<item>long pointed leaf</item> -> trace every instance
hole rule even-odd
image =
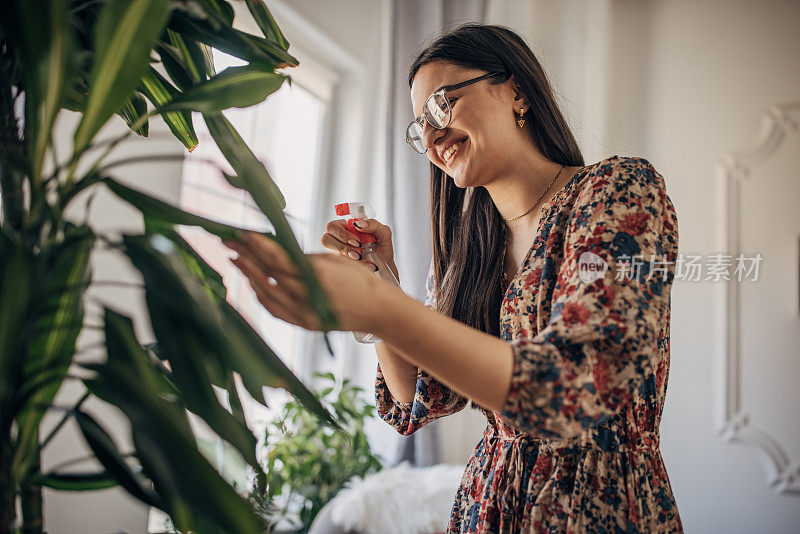
[[[160,378],[135,338],[130,320],[106,309],[106,335],[110,341],[107,362],[98,368],[98,378],[90,380],[100,397],[120,408],[131,421],[136,455],[140,460],[145,474],[153,481],[156,492],[164,498],[164,509],[172,518],[177,528],[181,530],[237,532],[260,534],[265,527],[247,502],[226,483],[199,451],[182,405],[158,393]],[[209,499],[208,494],[213,494],[215,498]]]
[[[220,113],[202,115],[210,132],[221,151],[261,210],[275,226],[275,221],[283,218],[283,211],[286,207],[286,200],[264,166],[253,153],[230,122]]]
[[[197,83],[215,74],[213,63],[212,53],[209,46],[204,44],[199,43],[172,30],[168,29],[167,34],[172,45],[179,51],[182,58],[182,63],[191,77],[193,82]]]
[[[163,107],[163,111],[180,110],[192,110],[208,113],[215,113],[231,107],[244,108],[261,102],[268,96],[279,89],[287,77],[281,74],[273,73],[247,67],[229,67],[210,79],[189,88],[177,96]]]
[[[179,92],[153,68],[149,67],[142,76],[139,88],[157,109],[174,98]],[[172,132],[184,145],[190,152],[197,146],[198,140],[192,125],[191,113],[183,111],[164,112],[161,116]]]
[[[127,254],[145,279],[146,297],[149,308],[157,313],[173,313],[192,323],[189,331],[201,336],[209,354],[217,357],[224,367],[232,369],[239,373],[249,391],[257,400],[263,398],[260,387],[267,386],[284,388],[325,421],[334,424],[333,419],[313,394],[294,375],[283,362],[230,304],[225,301],[217,303],[212,300],[182,263],[174,248],[158,244],[161,253],[156,252],[146,238],[126,235],[123,239]]]
[[[122,487],[137,499],[152,506],[162,508],[163,504],[155,493],[143,485],[137,476],[126,463],[110,435],[101,426],[94,418],[83,412],[76,412],[75,417],[84,438],[97,459]]]
[[[199,1],[199,3],[205,6],[207,11],[214,13],[220,17],[228,26],[232,26],[234,19],[234,10],[226,0],[190,0],[193,1]]]
[[[252,327],[228,302],[222,302],[223,319],[231,344],[239,350],[231,353],[232,364],[252,391],[258,385],[262,386],[281,387],[289,392],[312,413],[333,427],[338,428],[338,424],[319,400],[291,371]],[[270,366],[258,365],[261,360],[267,360],[271,362]]]
[[[115,478],[106,472],[98,472],[94,473],[49,473],[37,478],[33,480],[33,483],[56,490],[75,491],[91,491],[115,487],[119,485]]]
[[[241,233],[242,229],[218,222],[187,212],[160,200],[126,186],[110,178],[104,178],[104,182],[118,197],[139,209],[145,217],[169,223],[202,227],[207,231],[224,239],[237,237]]]
[[[190,244],[177,232],[172,224],[154,220],[146,217],[145,222],[146,234],[156,233],[169,239],[177,248],[178,252],[191,272],[202,282],[213,299],[219,302],[226,299],[227,291],[222,276],[206,262],[204,258],[194,250]]]
[[[136,123],[139,122],[141,118],[147,114],[147,104],[142,94],[138,92],[133,92],[120,109],[118,113],[130,128]],[[149,124],[146,120],[138,129],[134,130],[139,136],[147,137],[149,132]]]
[[[26,102],[26,128],[30,144],[31,170],[34,181],[39,181],[46,150],[49,145],[53,124],[62,104],[64,90],[74,65],[73,56],[74,38],[72,25],[63,23],[68,17],[68,2],[64,0],[49,0],[41,2],[32,2],[28,0],[17,0],[4,7],[4,15],[16,21],[6,26],[15,34],[21,49],[24,67]]]
[[[195,80],[193,77],[182,58],[181,53],[175,46],[162,42],[156,49],[161,59],[163,66],[172,82],[182,91],[192,86]]]
[[[271,41],[244,33],[225,24],[223,20],[210,14],[205,18],[200,18],[188,7],[178,6],[171,19],[169,25],[171,29],[184,36],[208,45],[219,50],[247,61],[252,65],[271,70],[282,67],[298,65],[298,61],[279,45]]]
[[[140,0],[133,2],[126,0],[109,0],[102,9],[95,28],[94,59],[90,78],[91,84],[86,112],[75,134],[75,151],[80,152],[88,146],[91,140],[100,128],[115,111],[119,109],[138,83],[148,65],[150,51],[158,40],[168,19],[169,0]]]
[[[273,17],[264,0],[246,0],[247,6],[251,14],[266,38],[274,42],[280,46],[285,50],[289,50],[289,43],[284,36]]]
[[[33,301],[35,305],[30,313],[32,327],[28,335],[28,345],[24,360],[22,386],[26,387],[35,380],[39,380],[17,417],[18,435],[13,464],[20,477],[25,477],[33,463],[38,446],[39,428],[44,413],[38,406],[49,405],[55,397],[61,386],[73,359],[77,338],[81,331],[83,323],[83,293],[90,279],[89,260],[95,237],[89,228],[68,225],[65,240],[45,257],[38,273],[43,282],[37,289]],[[39,375],[45,369],[53,378],[41,382]]]
[[[325,299],[325,295],[308,260],[301,249],[283,212],[285,208],[285,199],[277,186],[272,180],[264,166],[247,146],[233,126],[222,114],[203,114],[209,131],[223,154],[236,172],[237,181],[230,183],[235,186],[238,182],[249,192],[260,209],[267,217],[275,229],[275,239],[282,246],[298,269],[309,291],[310,305],[320,320],[324,330],[336,328],[337,321]]]
[[[248,464],[257,470],[259,466],[255,455],[256,441],[250,430],[223,408],[212,388],[212,383],[220,387],[227,387],[230,368],[219,355],[208,350],[215,345],[213,338],[224,338],[214,320],[200,312],[184,313],[180,310],[191,310],[197,302],[178,278],[165,263],[158,264],[155,252],[137,248],[138,241],[132,243],[128,240],[127,247],[135,265],[142,271],[147,287],[145,294],[152,323],[160,351],[169,362],[172,370],[171,379],[175,382],[188,409],[205,420],[216,433],[236,448]],[[160,284],[157,291],[148,290],[154,284]],[[150,258],[141,253],[151,252]]]

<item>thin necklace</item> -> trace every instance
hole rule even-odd
[[[531,208],[521,215],[519,216],[508,219],[503,219],[507,222],[520,218],[527,214],[537,206],[543,197],[556,181],[565,167],[563,164],[562,166],[554,178],[548,186],[542,193],[531,207]],[[501,279],[504,283],[507,281],[508,277],[505,271],[505,259],[506,251],[509,240],[507,235],[506,235],[501,262]]]
[[[531,207],[526,212],[521,215],[507,219],[503,219],[507,222],[515,220],[520,218],[526,215],[530,212],[536,207],[543,197],[549,190],[560,175],[565,167],[563,164],[562,166],[554,178],[548,186],[542,193]]]

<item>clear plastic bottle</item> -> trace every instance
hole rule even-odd
[[[374,211],[367,203],[359,202],[335,204],[335,212],[337,216],[351,216],[347,221],[347,230],[356,235],[361,245],[361,252],[362,260],[366,260],[376,265],[378,269],[375,273],[378,277],[389,282],[402,289],[400,283],[379,252],[376,238],[372,234],[359,231],[353,224],[356,220],[365,220],[369,218],[374,218]],[[353,335],[357,342],[370,343],[381,342],[382,340],[372,333],[353,331]]]

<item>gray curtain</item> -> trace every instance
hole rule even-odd
[[[432,246],[430,233],[429,194],[429,162],[426,156],[417,154],[405,141],[405,127],[414,118],[407,80],[408,70],[417,53],[443,29],[468,21],[485,21],[487,0],[391,0],[391,19],[392,37],[385,61],[390,65],[386,87],[387,116],[386,147],[386,200],[388,225],[392,226],[396,260],[405,292],[420,299],[424,298],[424,282],[430,265]],[[413,465],[426,466],[441,463],[439,428],[433,423],[417,431],[414,435],[407,437],[400,436],[395,457],[395,462],[408,461]]]

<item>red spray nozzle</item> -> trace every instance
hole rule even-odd
[[[355,234],[362,245],[364,244],[376,242],[378,240],[372,234],[359,231],[353,224],[354,222],[360,220],[355,218],[347,220],[347,230]]]
[[[349,203],[342,203],[334,205],[336,216],[343,216],[349,215],[352,217],[347,220],[347,229],[357,236],[358,240],[363,244],[376,242],[377,240],[372,234],[359,231],[353,224],[356,220],[364,220],[374,217],[374,211],[368,204],[361,202],[351,202]]]

